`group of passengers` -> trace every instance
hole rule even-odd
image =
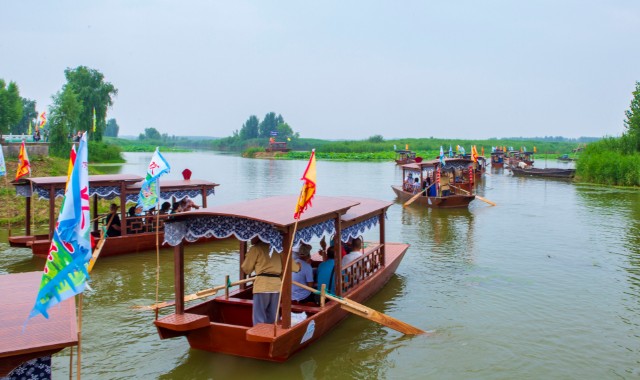
[[[142,228],[128,223],[127,234],[131,234],[139,232],[153,231],[152,222],[148,220],[156,214],[155,207],[145,212],[140,204],[129,208],[127,212],[127,219],[138,219],[142,224]],[[159,210],[159,215],[166,215],[189,211],[193,209],[201,208],[192,201],[188,196],[177,202],[171,203],[167,201],[163,202]],[[110,206],[110,210],[104,220],[107,231],[107,236],[111,237],[122,236],[122,231],[121,220],[118,211],[118,207],[114,202]]]
[[[243,271],[248,275],[255,272],[256,276],[253,286],[253,323],[273,323],[275,319],[281,283],[282,265],[280,254],[274,253],[270,255],[270,246],[256,237],[251,240],[252,246],[247,252],[246,256],[241,266]],[[320,291],[324,285],[327,292],[335,294],[335,248],[332,241],[328,248],[324,237],[320,243],[321,248],[318,253],[322,260],[315,269],[313,265],[314,261],[311,256],[312,245],[301,243],[294,251],[294,259],[292,267],[292,280]],[[356,238],[341,246],[341,264],[343,268],[363,255],[361,238]],[[304,304],[319,304],[320,296],[308,290],[292,284],[291,295],[293,303]]]

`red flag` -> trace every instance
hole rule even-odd
[[[22,177],[26,175],[31,173],[30,164],[25,145],[24,140],[21,145],[18,158],[19,160],[15,181]]]
[[[297,202],[294,214],[294,218],[299,219],[301,215],[306,209],[307,207],[311,206],[311,200],[315,194],[316,190],[316,168],[315,149],[313,149],[306,169],[301,179],[301,180],[305,181],[302,188],[300,195]]]

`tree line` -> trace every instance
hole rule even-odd
[[[87,131],[89,140],[98,142],[102,141],[103,136],[118,136],[119,127],[115,119],[106,120],[107,111],[113,104],[113,99],[118,92],[114,85],[106,81],[103,74],[97,70],[82,66],[74,68],[68,68],[64,71],[66,82],[59,91],[52,96],[53,103],[48,110],[46,124],[42,127],[49,131],[50,151],[52,155],[63,157],[67,156],[70,148],[70,136],[74,135],[79,131]],[[4,80],[0,78],[0,133],[5,134],[27,134],[31,125],[33,132],[40,122],[35,101],[21,96],[18,85],[12,81],[7,84]]]
[[[269,138],[273,137],[279,141],[285,141],[292,142],[295,146],[295,140],[299,139],[299,133],[293,131],[289,124],[285,121],[282,115],[274,112],[270,112],[265,115],[262,121],[255,115],[251,115],[242,125],[241,129],[233,131],[232,136],[226,137],[212,142],[214,149],[233,150],[242,150],[249,146],[265,146]]]

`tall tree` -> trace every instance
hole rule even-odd
[[[161,135],[157,129],[153,128],[146,128],[144,133],[139,135],[139,140],[159,140],[161,139]]]
[[[36,110],[36,101],[24,98],[21,99],[22,105],[22,117],[20,121],[14,126],[10,129],[12,134],[27,134],[29,123],[31,123],[34,127],[37,121],[38,113]]]
[[[8,133],[11,129],[14,126],[19,122],[22,117],[22,104],[18,86],[15,82],[10,82],[8,86],[4,80],[0,79],[0,134]]]
[[[630,109],[625,111],[626,119],[624,123],[630,137],[634,138],[636,145],[636,150],[640,150],[640,82],[636,82],[635,91],[631,94],[633,94],[633,98],[630,105]]]
[[[64,158],[69,156],[70,143],[69,134],[81,129],[79,125],[79,117],[83,107],[74,91],[68,86],[64,86],[62,91],[53,96],[53,105],[51,106],[50,113],[48,120],[50,135],[49,139],[50,143],[50,154]]]
[[[265,115],[265,117],[259,126],[259,137],[265,138],[270,136],[271,131],[276,131],[277,124],[278,121],[275,112],[270,112]]]
[[[239,133],[240,139],[245,140],[255,138],[259,137],[258,136],[259,119],[255,115],[251,115],[247,121],[243,125]]]
[[[67,68],[65,71],[65,76],[67,80],[67,86],[73,90],[82,106],[82,108],[79,118],[79,130],[88,130],[90,139],[96,141],[101,141],[104,133],[107,109],[113,105],[112,97],[117,95],[117,89],[110,83],[104,81],[104,75],[98,71],[84,66],[80,66],[74,69]],[[93,132],[93,116],[94,108],[96,117],[96,130]]]
[[[282,138],[291,137],[297,137],[294,133],[290,126],[286,123],[281,123],[277,125],[276,129],[278,133],[278,136]]]
[[[104,136],[117,137],[119,132],[119,126],[114,118],[112,118],[107,121],[105,130],[104,135]]]

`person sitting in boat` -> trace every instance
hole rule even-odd
[[[270,255],[270,246],[262,241],[259,237],[254,237],[251,241],[252,246],[248,251],[244,261],[241,266],[242,270],[248,275],[254,272],[256,273],[256,279],[253,285],[253,325],[261,323],[274,323],[276,312],[278,308],[278,301],[281,283],[282,263],[280,254],[276,252]],[[294,271],[300,270],[297,264],[291,269]]]
[[[107,237],[112,237],[121,236],[121,223],[120,218],[118,214],[118,209],[116,204],[112,203],[110,206],[110,212],[105,219],[105,224],[107,227]]]
[[[171,212],[169,213],[174,214],[180,212],[180,203],[178,202],[174,202],[172,205]]]
[[[362,242],[360,238],[357,238],[352,240],[352,251],[343,257],[341,262],[342,264],[342,268],[346,267],[348,264],[363,256],[362,249]]]
[[[334,262],[335,252],[334,247],[329,247],[326,251],[326,261],[324,261],[318,266],[317,273],[317,289],[320,290],[323,284],[326,286],[326,291],[335,294],[335,279],[334,270],[335,260]]]
[[[180,201],[179,210],[178,212],[184,212],[192,210],[193,208],[198,209],[201,207],[197,205],[188,197],[185,197]]]
[[[161,205],[160,212],[159,210],[160,215],[165,215],[170,213],[171,209],[171,203],[166,201]]]
[[[431,179],[428,175],[424,180],[423,184],[423,188],[426,189],[423,193],[423,196],[427,196],[430,191],[431,191],[430,186],[431,188]]]
[[[295,261],[300,265],[300,269],[298,272],[294,272],[292,276],[292,280],[306,285],[313,288],[314,282],[313,268],[310,264],[311,260],[311,245],[302,242],[296,253]],[[292,301],[302,304],[310,302],[316,303],[315,296],[312,292],[292,284]]]
[[[412,185],[412,191],[415,195],[416,194],[421,191],[421,186],[420,181],[418,177],[416,177]]]

